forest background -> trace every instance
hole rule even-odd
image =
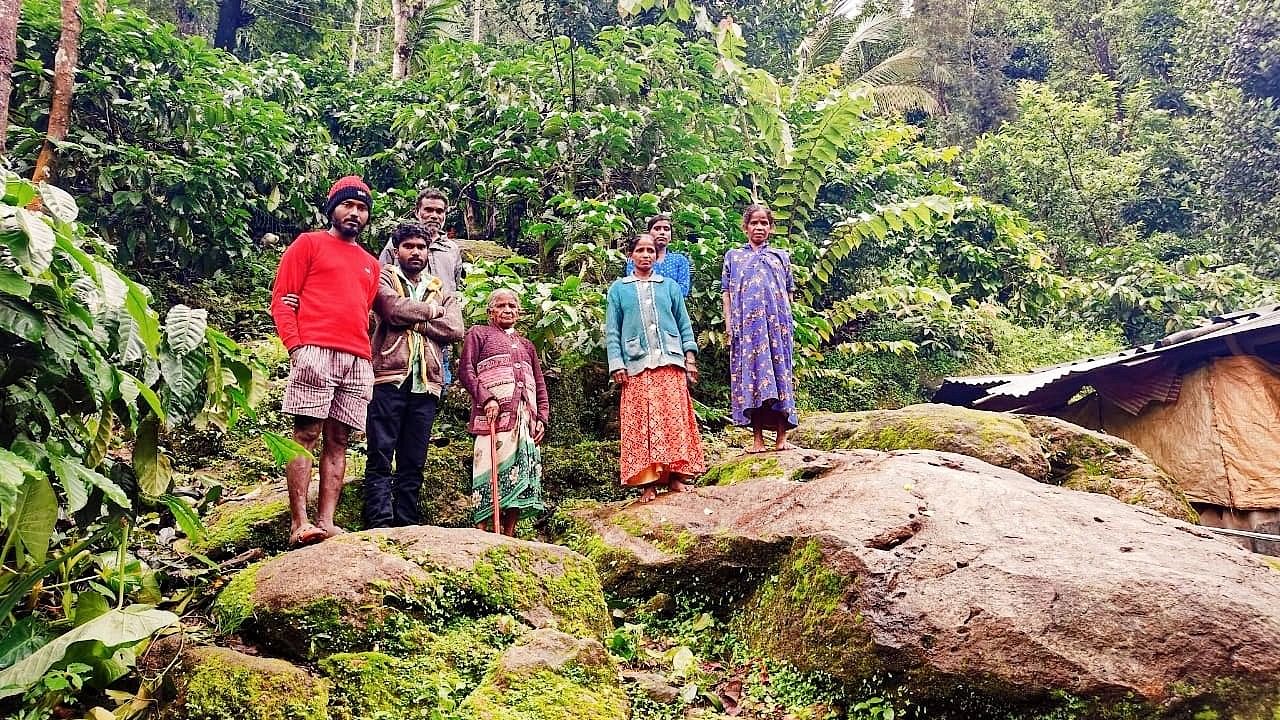
[[[298,231],[323,224],[317,208],[334,177],[361,173],[375,190],[375,219],[364,241],[377,248],[423,186],[441,187],[455,200],[449,223],[473,256],[465,285],[472,322],[483,316],[479,299],[497,285],[521,289],[526,325],[551,372],[555,418],[549,442],[575,457],[596,457],[614,428],[599,342],[603,291],[623,266],[618,242],[659,210],[673,214],[677,249],[694,259],[692,315],[706,359],[696,400],[709,429],[723,424],[728,399],[717,282],[724,251],[742,242],[738,211],[755,198],[772,205],[797,271],[801,407],[811,410],[859,410],[921,402],[943,374],[1020,371],[1152,340],[1212,314],[1276,300],[1280,225],[1280,3],[1273,0],[922,0],[915,2],[690,0],[444,0],[144,0],[91,3],[7,0],[0,38],[13,37],[0,226],[0,429],[0,599],[0,691],[31,717],[130,674],[135,643],[203,601],[217,565],[173,541],[204,534],[200,516],[246,479],[207,471],[221,457],[257,480],[275,473],[260,438],[278,459],[290,452],[268,388],[285,366],[264,308],[281,246]],[[59,42],[76,78],[64,132],[53,135]],[[609,487],[608,469],[592,465],[571,483]],[[438,433],[462,438],[460,402]],[[29,183],[44,148],[50,184]],[[99,637],[103,616],[130,632]]]

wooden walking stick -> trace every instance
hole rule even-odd
[[[489,454],[491,465],[491,479],[490,477],[493,519],[493,532],[501,534],[500,513],[500,502],[499,495],[500,491],[498,478],[499,464],[497,452],[496,429],[496,423],[490,423],[489,432]]]

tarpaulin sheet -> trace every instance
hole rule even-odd
[[[1220,357],[1185,373],[1176,403],[1152,403],[1136,418],[1102,396],[1097,402],[1083,403],[1071,408],[1067,419],[1124,438],[1138,446],[1177,481],[1191,501],[1247,510],[1280,508],[1280,375],[1264,360],[1251,356]]]

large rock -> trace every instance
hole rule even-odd
[[[1198,516],[1175,481],[1135,446],[1121,438],[1090,430],[1058,418],[1032,415],[1019,415],[1030,434],[1039,441],[1050,463],[1051,469],[1049,481],[1072,489],[1109,495],[1129,504],[1144,506],[1166,515],[1196,523]]]
[[[467,697],[461,708],[464,716],[480,720],[628,720],[630,713],[626,695],[619,686],[617,671],[601,643],[594,639],[577,638],[555,630],[535,630],[503,653],[483,684]]]
[[[1231,712],[1220,717],[1271,719],[1280,707],[1280,574],[1256,557],[1192,525],[1100,495],[1054,487],[965,456],[936,452],[792,451],[761,459],[771,476],[662,497],[654,503],[582,507],[559,518],[566,538],[598,561],[607,586],[620,594],[644,597],[658,587],[682,588],[713,597],[736,593],[745,598],[736,615],[736,628],[756,649],[808,669],[821,669],[854,683],[890,677],[908,686],[909,697],[950,717],[971,717],[1069,695],[1082,698],[1088,718],[1130,707],[1136,717],[1191,717],[1192,712]]]
[[[277,553],[287,548],[290,525],[288,494],[281,470],[279,479],[257,484],[217,505],[205,520],[206,532],[201,541],[190,543],[191,549],[214,558],[228,557],[253,548],[260,548],[268,553]],[[468,487],[472,449],[468,443],[455,442],[444,446],[434,446],[429,451],[419,506],[421,514],[438,526],[470,526],[470,499],[462,493],[462,487]],[[337,525],[351,529],[362,527],[363,456],[349,458],[345,482],[335,516]],[[309,510],[314,515],[319,483],[313,480],[309,489]]]
[[[227,648],[198,646],[181,649],[176,647],[166,654],[175,659],[160,692],[162,702],[160,716],[168,720],[309,720],[326,717],[328,702],[328,683],[285,661],[247,655]],[[151,670],[163,672],[170,669],[167,663]]]
[[[588,560],[560,546],[516,540],[472,529],[450,529],[422,526],[351,533],[256,564],[235,576],[215,601],[214,614],[222,631],[240,630],[274,652],[292,657],[312,658],[330,653],[412,645],[421,632],[439,629],[462,618],[508,613],[535,627],[554,627],[576,635],[599,637],[612,627],[596,571]]]
[[[844,413],[824,413],[805,415],[799,427],[789,436],[796,444],[819,449],[869,449],[884,450],[925,449],[963,454],[1012,470],[1037,480],[1044,480],[1049,476],[1050,464],[1039,444],[1017,416],[939,404],[920,404],[899,409]]]
[[[806,415],[790,437],[799,444],[817,449],[934,450],[962,454],[1017,472],[1040,481],[1103,494],[1180,519],[1196,522],[1197,517],[1176,483],[1131,443],[1053,418],[982,411],[947,405],[923,404],[892,410]]]

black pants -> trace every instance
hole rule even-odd
[[[419,497],[430,436],[439,398],[429,393],[411,393],[412,381],[401,384],[385,383],[375,385],[371,402],[368,406],[366,427],[368,455],[363,486],[364,498],[363,517],[366,528],[420,525]],[[393,455],[395,468],[392,472]]]

